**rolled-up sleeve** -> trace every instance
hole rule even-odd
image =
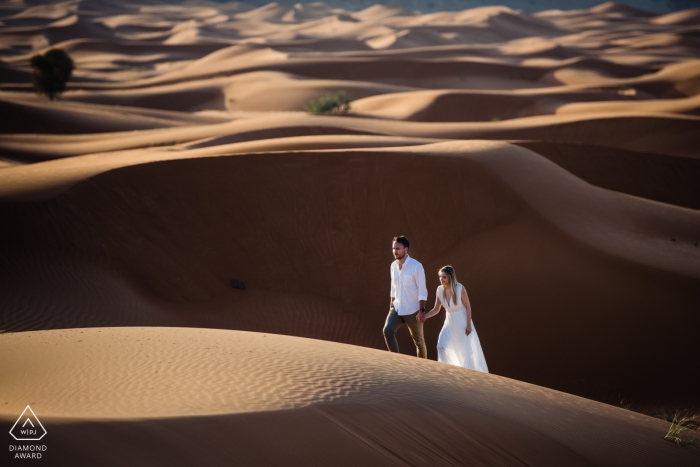
[[[427,300],[428,296],[428,293],[426,285],[425,273],[422,264],[418,263],[415,272],[415,279],[418,286],[418,290],[419,300]]]

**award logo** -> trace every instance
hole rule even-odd
[[[47,433],[45,429],[29,405],[28,405],[15,423],[9,433],[18,441],[37,441],[42,439]]]

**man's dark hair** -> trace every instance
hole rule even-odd
[[[393,241],[399,243],[405,247],[405,248],[409,248],[410,244],[408,239],[406,237],[402,236],[397,236],[393,238]]]

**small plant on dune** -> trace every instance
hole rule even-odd
[[[687,428],[692,431],[700,431],[700,414],[690,414],[689,411],[683,411],[683,415],[684,421],[683,425]],[[670,423],[675,417],[677,418],[681,412],[680,410],[673,415],[666,411],[659,413],[654,414],[655,417]]]
[[[626,410],[631,410],[631,408],[632,402],[626,402],[625,399],[620,397],[620,407]]]
[[[670,422],[671,424],[666,435],[663,438],[683,447],[689,445],[694,444],[694,440],[682,440],[680,435],[694,425],[694,423],[696,416],[681,416],[677,411]]]
[[[68,53],[61,49],[52,49],[41,55],[36,55],[31,58],[31,65],[33,69],[32,78],[32,82],[35,92],[40,95],[46,95],[51,101],[64,91],[68,80],[71,76],[74,69],[74,64]]]
[[[320,97],[309,102],[305,108],[305,111],[312,114],[339,115],[346,114],[350,108],[350,100],[345,91],[341,91],[334,93],[327,93]]]

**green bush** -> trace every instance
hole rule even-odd
[[[35,92],[40,95],[46,95],[51,101],[65,90],[66,84],[74,69],[74,65],[73,61],[67,53],[61,49],[52,49],[41,55],[36,55],[31,58],[31,66],[33,67],[32,82]]]
[[[320,97],[309,102],[305,108],[306,112],[314,114],[339,115],[347,113],[350,108],[350,100],[344,90],[336,93],[327,93]]]

